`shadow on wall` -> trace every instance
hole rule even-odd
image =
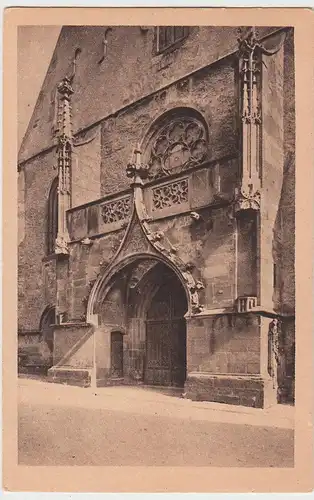
[[[280,343],[280,360],[278,368],[278,376],[279,394],[280,402],[287,403],[294,403],[295,365],[295,329],[294,316],[295,284],[294,269],[295,261],[295,167],[294,152],[288,152],[284,166],[284,173],[281,193],[278,210],[273,230],[273,246],[274,270],[274,292],[273,296],[274,308],[277,312],[288,314],[288,318],[282,318],[281,336]]]
[[[55,319],[55,306],[47,306],[42,314],[39,327],[40,341],[19,346],[18,351],[18,369],[19,373],[36,373],[47,374],[48,369],[53,365],[53,339]]]
[[[273,230],[273,255],[275,267],[274,284],[274,309],[283,312],[293,312],[294,308],[294,275],[295,245],[295,175],[294,154],[290,152],[287,156],[284,166],[283,180],[280,199],[276,218]]]
[[[46,342],[43,339],[42,341],[34,344],[22,346],[18,348],[18,373],[37,374],[41,374],[46,375],[49,368],[53,365],[52,357],[52,353],[49,348]]]
[[[191,363],[199,371],[222,374],[258,374],[260,369],[259,356],[260,348],[259,343],[258,318],[248,314],[240,317],[236,315],[222,315],[218,317],[213,317],[207,324],[204,331],[204,325],[199,325],[203,320],[199,319],[197,324],[194,329],[192,343],[190,347],[191,355]],[[205,335],[204,342],[197,337],[198,328],[200,328],[200,334]]]

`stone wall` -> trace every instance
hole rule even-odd
[[[279,218],[281,225],[281,246],[282,250],[279,263],[280,269],[280,290],[281,306],[284,313],[290,314],[294,314],[295,302],[295,270],[294,266],[295,260],[295,89],[294,66],[294,42],[293,33],[290,32],[285,46],[284,59],[285,77],[283,90],[284,100],[284,117],[285,121],[284,134],[284,179],[282,187],[279,211]]]
[[[124,173],[133,149],[144,140],[154,122],[166,112],[178,108],[185,107],[199,111],[207,123],[209,136],[209,152],[208,160],[213,162],[229,156],[233,157],[238,155],[236,123],[236,107],[233,57],[224,60],[187,78],[183,83],[171,85],[166,89],[141,101],[103,122],[102,131],[102,154],[101,185],[102,195],[124,190],[129,187],[129,181]]]
[[[20,199],[23,198],[23,208],[20,204],[20,214],[24,212],[24,216],[19,220],[24,229],[19,231],[19,241],[18,256],[19,260],[18,277],[18,298],[19,328],[25,330],[38,330],[41,315],[47,305],[54,305],[56,300],[55,269],[55,262],[43,261],[47,253],[46,239],[47,231],[47,206],[50,187],[56,175],[55,164],[55,155],[52,151],[34,158],[31,162],[27,162],[19,173],[19,177],[24,188],[20,193]]]
[[[102,62],[104,37],[108,27],[104,26],[87,27],[83,26],[68,26],[63,28],[54,53],[27,132],[20,151],[20,160],[26,159],[51,145],[52,136],[51,132],[55,118],[55,92],[57,83],[71,70],[71,65],[76,49],[81,49],[77,62],[73,101],[73,126],[74,132],[92,124],[165,85],[182,77],[198,68],[211,63],[236,49],[236,28],[196,27],[182,45],[167,54],[157,55],[154,50],[155,36],[153,27],[143,31],[139,26],[129,27],[115,26],[108,34],[108,51]]]
[[[185,385],[185,390],[189,398],[198,401],[211,401],[221,403],[239,405],[251,407],[262,408],[268,406],[267,395],[269,382],[266,382],[260,378],[253,379],[249,379],[240,376],[236,376],[232,378],[216,375],[207,375],[203,374],[199,376],[190,376]]]
[[[107,33],[108,49],[103,61],[103,42],[108,26],[66,26],[62,30],[29,126],[20,151],[20,160],[26,159],[51,145],[51,132],[55,117],[55,91],[57,83],[71,70],[72,62],[76,49],[81,49],[77,62],[74,84],[73,109],[73,130],[76,132],[99,121],[103,118],[167,85],[204,66],[212,63],[229,54],[237,49],[237,27],[192,27],[190,36],[182,44],[162,54],[156,54],[155,45],[155,31],[153,27],[143,30],[138,26],[111,26],[112,30]],[[260,27],[257,34],[261,37],[276,30],[272,27]]]
[[[204,222],[194,226],[189,215],[179,215],[175,217],[161,220],[153,224],[154,230],[162,231],[177,250],[178,256],[186,263],[191,262],[195,267],[194,273],[198,274],[205,286],[204,295],[204,307],[211,309],[229,307],[233,307],[235,298],[236,257],[234,222],[230,221],[228,207],[203,210]]]
[[[54,332],[54,350],[53,357],[54,365],[60,365],[75,368],[91,368],[93,365],[93,335],[94,329],[89,325],[77,323],[79,324],[67,324],[66,326],[60,325],[56,326]]]
[[[107,265],[120,244],[123,234],[121,231],[108,234],[107,236],[95,241],[91,247],[85,246],[80,243],[70,244],[69,276],[68,274],[69,286],[69,292],[67,308],[69,317],[73,320],[81,319],[85,317],[88,298],[91,290],[91,286],[97,277]]]
[[[269,309],[273,308],[274,276],[274,261],[273,240],[275,235],[274,230],[278,211],[283,180],[284,154],[284,121],[283,98],[283,47],[277,54],[270,56],[264,56],[263,63],[268,66],[263,69],[262,75],[263,79],[262,112],[263,125],[262,172],[262,191],[261,214],[261,224],[259,248],[261,262],[260,267],[260,298],[262,306]]]
[[[188,373],[192,372],[224,374],[234,374],[243,375],[260,373],[260,350],[259,327],[259,318],[251,315],[244,315],[238,316],[229,314],[217,316],[193,318],[188,320],[187,350],[187,365]]]
[[[71,206],[73,207],[87,203],[100,197],[100,180],[101,158],[100,133],[100,126],[94,126],[86,132],[78,135],[75,142],[74,152],[72,160],[71,183],[72,187],[71,198]]]

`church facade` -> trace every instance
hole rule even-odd
[[[295,135],[294,94],[294,52],[293,29],[273,27],[155,27],[149,26],[63,27],[20,151],[18,167],[19,223],[18,324],[20,370],[27,365],[26,349],[37,347],[51,381],[86,386],[125,384],[180,388],[188,398],[264,408],[277,402],[294,401],[294,215]]]

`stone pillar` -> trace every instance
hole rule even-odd
[[[95,370],[96,386],[99,387],[103,386],[110,385],[111,369],[111,332],[114,327],[106,324],[98,327],[95,332],[95,349],[94,353],[95,359]]]
[[[67,323],[59,325],[55,325],[54,332],[54,340],[53,367],[48,370],[48,376],[52,382],[65,383],[72,385],[82,386],[86,387],[91,385],[93,367],[94,353],[93,348],[94,344],[94,329],[93,325],[86,323]]]
[[[73,147],[72,140],[71,117],[71,110],[70,99],[73,92],[69,78],[65,77],[58,85],[58,91],[60,95],[59,101],[58,122],[58,146],[57,150],[58,160],[58,178],[59,182],[58,189],[58,231],[55,252],[62,254],[68,254],[67,244],[69,239],[66,216],[66,212],[71,206],[71,171],[72,151]]]
[[[275,253],[274,230],[276,223],[281,195],[283,179],[284,157],[283,124],[283,48],[275,54],[270,56],[263,56],[264,63],[262,69],[263,86],[261,95],[262,107],[263,138],[262,149],[262,176],[263,188],[260,212],[260,302],[263,309],[272,309],[274,301],[274,284],[273,279],[274,273]]]

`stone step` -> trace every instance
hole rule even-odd
[[[91,387],[91,375],[92,369],[85,369],[73,368],[65,366],[59,366],[57,367],[53,367],[48,370],[47,381],[50,382],[76,386],[83,387]]]

